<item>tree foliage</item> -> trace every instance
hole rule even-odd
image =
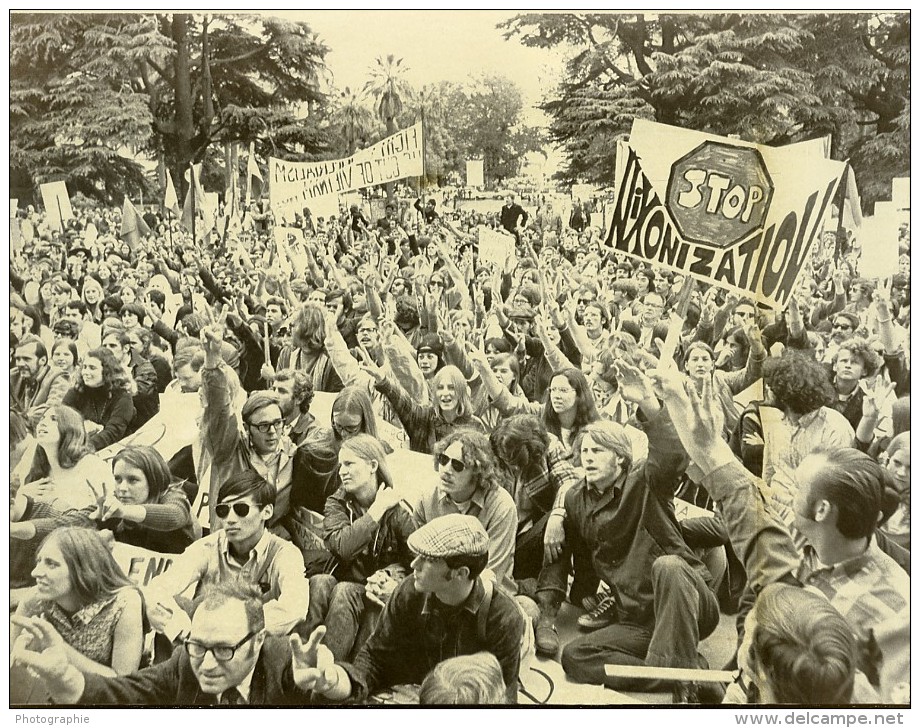
[[[542,106],[552,117],[551,138],[562,146],[569,162],[562,179],[612,184],[616,139],[627,136],[635,117],[721,134],[734,134],[763,144],[781,144],[831,134],[835,159],[851,158],[866,202],[885,196],[891,177],[909,170],[909,14],[702,14],[696,15],[621,13],[521,14],[500,25],[507,34],[532,47],[562,47],[572,49],[564,80]]]
[[[184,184],[182,172],[190,162],[206,160],[211,144],[258,141],[258,152],[296,159],[311,158],[328,150],[321,79],[325,71],[323,60],[327,50],[306,23],[256,16],[169,14],[12,14],[11,18],[11,175],[29,197],[36,184],[47,179],[66,179],[71,190],[97,199],[119,202],[123,193],[134,194],[144,183],[141,164],[118,154],[126,146],[164,160],[178,186]]]

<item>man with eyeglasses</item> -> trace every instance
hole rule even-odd
[[[275,506],[276,488],[253,471],[244,471],[227,480],[220,488],[214,510],[218,526],[211,534],[191,544],[169,569],[151,581],[145,591],[148,618],[154,627],[174,642],[188,635],[191,625],[177,598],[194,584],[218,584],[238,579],[258,587],[264,608],[265,630],[270,634],[286,635],[305,618],[309,602],[309,584],[305,576],[303,555],[294,545],[266,530]]]
[[[225,705],[306,705],[314,702],[315,668],[321,633],[304,648],[298,637],[286,639],[267,634],[258,587],[243,582],[232,581],[209,586],[197,601],[189,635],[167,661],[126,676],[108,677],[81,672],[69,663],[63,644],[57,645],[47,639],[44,620],[33,618],[30,628],[37,636],[28,647],[14,654],[13,658],[39,675],[57,704],[192,706]]]

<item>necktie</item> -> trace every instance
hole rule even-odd
[[[221,705],[235,705],[246,704],[238,690],[234,687],[222,693],[219,703]]]

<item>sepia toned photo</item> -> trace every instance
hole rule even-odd
[[[421,10],[22,10],[9,11],[10,383],[10,721],[17,724],[48,722],[62,706],[75,723],[127,716],[158,721],[155,708],[397,708],[400,721],[420,707],[592,708],[705,711],[737,725],[784,708],[784,725],[860,718],[867,725],[900,724],[910,702],[910,11]]]

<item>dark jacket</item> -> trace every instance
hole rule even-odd
[[[339,581],[349,581],[361,583],[377,571],[395,563],[408,567],[414,558],[407,546],[407,537],[416,530],[414,521],[408,510],[400,504],[388,510],[378,523],[371,518],[356,500],[341,487],[326,500],[324,515],[325,546],[336,556],[339,566],[336,576]]]
[[[135,406],[130,394],[122,389],[109,390],[105,388],[85,388],[81,391],[72,388],[64,397],[62,403],[75,409],[87,420],[103,425],[103,429],[90,437],[89,441],[94,450],[101,450],[123,438],[127,433],[135,414]]]
[[[678,555],[697,570],[708,584],[711,580],[706,568],[684,541],[676,517],[673,500],[680,476],[686,468],[687,457],[666,410],[662,409],[656,417],[644,424],[649,444],[648,460],[640,469],[625,473],[604,493],[600,494],[583,480],[565,495],[565,547],[562,556],[553,563],[545,566],[540,575],[540,590],[565,592],[571,558],[574,562],[573,603],[579,603],[582,597],[596,593],[599,578],[608,584],[616,600],[621,622],[643,626],[654,623],[654,605],[651,575],[654,561],[663,555]]]
[[[114,705],[196,706],[217,704],[216,696],[202,692],[192,670],[186,649],[173,650],[169,660],[126,676],[111,678],[85,674],[85,690],[79,702],[83,705]],[[306,705],[314,702],[311,692],[304,692],[294,683],[290,645],[286,637],[267,637],[262,647],[252,679],[248,705]]]
[[[479,634],[478,611],[484,604],[485,590],[479,577],[468,599],[456,607],[447,607],[433,596],[416,591],[414,577],[410,575],[395,590],[379,618],[374,632],[357,655],[354,664],[342,663],[352,682],[352,699],[361,703],[378,690],[400,684],[419,684],[439,662],[449,658],[484,651],[492,653],[501,665],[508,701],[516,704],[521,642],[524,627],[522,615],[512,599],[499,588],[495,588],[489,604],[484,636]]]

